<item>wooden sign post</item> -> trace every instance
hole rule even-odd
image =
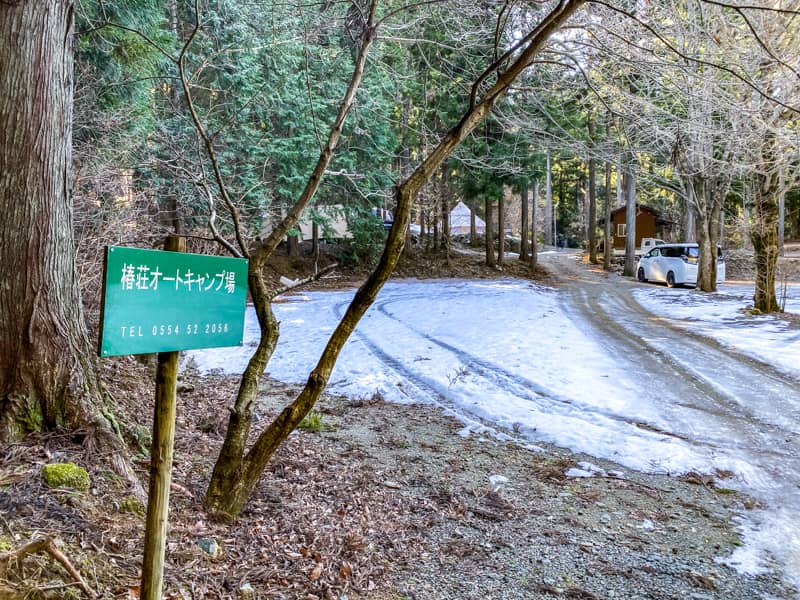
[[[179,350],[242,345],[243,339],[248,266],[247,260],[185,253],[187,241],[183,237],[169,236],[165,248],[168,252],[119,247],[106,248],[99,350],[100,357],[158,352],[148,499],[140,596],[141,600],[161,600],[168,522],[168,512],[175,429]]]
[[[156,376],[156,388],[152,438],[148,502],[145,533],[141,591],[141,600],[162,600],[163,572],[167,534],[169,500],[174,443],[177,383],[179,351],[159,352]],[[186,241],[184,237],[169,236],[165,248],[168,252],[186,252]]]

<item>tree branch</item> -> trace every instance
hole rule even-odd
[[[195,22],[192,30],[182,48],[176,61],[179,70],[180,80],[191,118],[197,132],[201,138],[206,152],[211,163],[214,179],[220,192],[222,199],[231,215],[233,221],[234,233],[240,249],[239,256],[248,257],[248,250],[243,235],[237,208],[231,199],[227,190],[227,186],[222,175],[218,159],[212,138],[208,135],[201,121],[194,105],[193,98],[185,68],[185,57],[189,48],[200,29],[200,23],[199,0],[195,0],[194,8],[195,12]]]
[[[316,164],[310,175],[303,191],[295,204],[286,216],[261,243],[252,253],[251,260],[258,266],[263,265],[286,235],[296,224],[314,196],[337,147],[345,120],[352,106],[362,79],[369,49],[377,36],[375,21],[378,0],[371,0],[370,7],[362,42],[348,87],[341,104],[336,118],[329,132],[328,139],[321,151]]]
[[[38,553],[43,551],[59,562],[73,579],[76,585],[90,598],[96,598],[94,593],[77,570],[71,563],[64,553],[58,549],[50,537],[36,539],[28,543],[15,550],[0,553],[0,564],[7,563],[11,561],[19,561],[23,560],[25,556]]]
[[[765,92],[757,85],[753,81],[729,67],[688,55],[682,52],[659,33],[650,25],[626,10],[616,7],[609,3],[602,0],[586,0],[594,4],[603,6],[636,22],[642,27],[658,39],[665,47],[676,55],[685,60],[713,68],[728,73],[738,80],[742,82],[755,91],[761,97],[785,108],[790,111],[800,115],[800,108],[788,104]],[[649,53],[653,54],[653,50],[645,49]]]

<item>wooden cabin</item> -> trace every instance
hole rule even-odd
[[[640,247],[642,238],[664,238],[664,228],[669,222],[661,217],[659,213],[654,209],[650,207],[636,204],[636,217],[635,230],[636,234],[635,247]],[[626,205],[616,209],[611,212],[613,243],[613,249],[624,249],[626,241],[626,230],[627,226],[626,211]]]

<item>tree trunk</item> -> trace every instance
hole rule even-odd
[[[552,184],[551,165],[550,152],[548,151],[546,155],[546,168],[545,191],[545,196],[544,243],[555,246],[556,244],[556,237],[555,226],[553,216],[553,203]]]
[[[559,174],[558,189],[558,202],[556,206],[554,203],[553,218],[553,230],[554,244],[558,246],[559,239],[558,237],[559,209],[567,206],[566,178],[563,172]],[[564,232],[562,235],[562,245],[565,249],[567,246],[568,234],[568,224],[565,222],[562,228]]]
[[[591,264],[597,264],[597,238],[596,233],[597,229],[596,198],[596,162],[594,158],[590,158],[588,168],[589,172],[588,177],[588,216],[587,218],[589,254],[589,259]]]
[[[477,247],[477,231],[475,210],[470,207],[470,247]]]
[[[705,209],[696,211],[696,229],[699,248],[697,281],[696,288],[705,292],[716,292],[716,270],[717,248],[719,237],[720,202],[714,197],[715,191],[713,182],[706,179],[694,178],[694,192],[697,197],[705,197],[701,205]]]
[[[320,256],[320,248],[319,227],[317,223],[313,221],[312,226],[312,253],[315,263],[315,272]]]
[[[446,164],[442,166],[441,197],[441,210],[442,232],[442,244],[446,262],[449,266],[450,263],[451,241],[450,223],[449,214],[451,209],[449,199],[450,190],[449,185],[449,171]]]
[[[581,236],[580,243],[580,247],[587,248],[588,244],[588,183],[582,188],[583,180],[580,176],[576,182],[576,204],[580,219],[580,232]]]
[[[695,242],[697,238],[696,211],[693,202],[687,202],[684,221],[684,242]],[[691,183],[688,183],[688,189],[690,194],[693,194]]]
[[[623,185],[625,190],[626,212],[626,234],[625,257],[623,275],[628,276],[633,276],[635,271],[636,261],[635,251],[636,247],[636,176],[632,165],[629,161],[624,167],[623,180]]]
[[[486,264],[490,267],[495,267],[497,263],[495,258],[493,234],[493,225],[492,202],[488,197],[485,201],[485,242]]]
[[[291,258],[299,258],[299,239],[298,235],[288,235],[287,238],[287,255]]]
[[[439,251],[440,245],[440,232],[437,206],[438,202],[435,201],[430,211],[430,217],[432,225],[433,235],[432,248],[433,252]]]
[[[71,142],[73,62],[72,1],[0,2],[0,199],[0,214],[4,215],[0,260],[3,281],[0,297],[0,441],[17,440],[29,432],[64,428],[88,434],[87,442],[97,441],[118,446],[119,442],[99,408],[100,396],[91,348],[85,324],[75,263],[71,195]]]
[[[775,287],[777,262],[779,253],[778,218],[779,211],[778,188],[774,174],[764,173],[757,176],[757,187],[755,185],[752,212],[753,220],[750,231],[750,238],[752,242],[754,251],[755,273],[754,308],[762,312],[775,312],[780,309],[777,299]]]
[[[778,224],[778,239],[779,255],[784,257],[785,251],[785,204],[786,192],[784,170],[785,166],[781,162],[779,173],[779,189],[777,226]]]
[[[502,192],[498,200],[498,258],[497,262],[498,266],[502,266],[504,264],[505,244],[505,209],[504,196]]]
[[[254,406],[257,398],[259,381],[276,346],[279,338],[279,324],[274,315],[268,296],[268,291],[261,272],[251,262],[248,278],[249,289],[252,296],[261,332],[260,341],[242,376],[236,401],[230,413],[226,435],[214,468],[205,499],[206,506],[213,514],[233,516],[239,512],[261,473],[253,474],[248,477],[244,476],[245,449],[252,422]],[[232,512],[233,504],[238,504],[238,509]]]
[[[529,213],[528,188],[527,183],[524,183],[521,187],[520,193],[521,207],[521,236],[519,260],[524,261],[528,260]]]
[[[611,189],[612,169],[610,160],[605,162],[605,190],[604,213],[604,246],[603,267],[605,271],[611,271],[611,260],[613,249],[613,236],[611,218],[611,207],[612,193]]]
[[[403,94],[401,122],[401,138],[402,149],[400,156],[399,180],[404,180],[409,171],[411,160],[411,146],[409,132],[409,115],[411,111],[411,102],[409,94]],[[410,226],[406,232],[406,247],[410,247],[412,236]],[[408,68],[408,64],[404,62],[404,69],[407,73]],[[392,208],[396,213],[396,206]],[[420,243],[423,237],[420,234]]]
[[[716,252],[711,252],[715,245],[712,246],[711,231],[714,227],[713,221],[702,214],[697,214],[697,236],[699,248],[696,289],[707,292],[712,292],[716,290],[715,263],[716,265]]]
[[[537,178],[534,182],[533,196],[531,204],[531,242],[530,263],[532,271],[536,269],[538,260],[537,239],[537,229],[536,225],[537,211],[537,206],[539,194],[539,182]]]

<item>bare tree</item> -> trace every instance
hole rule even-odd
[[[312,175],[306,191],[284,221],[254,250],[250,252],[250,289],[262,329],[261,341],[243,376],[239,395],[231,413],[228,432],[206,496],[206,506],[215,514],[232,518],[238,515],[252,491],[272,454],[311,409],[325,388],[341,348],[393,270],[404,246],[412,208],[421,189],[428,182],[454,150],[485,118],[514,81],[530,64],[552,34],[583,4],[583,0],[561,0],[537,21],[535,14],[525,13],[524,20],[531,22],[525,34],[516,38],[474,81],[469,91],[467,107],[460,119],[438,142],[404,181],[397,187],[395,217],[383,254],[374,272],[359,290],[333,334],[302,391],[259,436],[250,448],[246,448],[257,384],[277,339],[277,323],[269,305],[269,295],[260,272],[264,260],[299,217],[316,188],[319,179]],[[374,0],[366,21],[357,64],[351,84],[351,90],[360,80],[366,48],[376,33],[375,11],[378,2]],[[331,130],[328,146],[323,147],[318,166],[334,151],[330,141],[337,139],[346,110],[344,107]],[[349,92],[341,106],[346,107],[353,98]],[[222,181],[218,178],[221,195],[225,197]],[[209,155],[213,159],[213,146],[207,144]],[[315,167],[314,174],[325,172]],[[198,119],[198,130],[203,130]]]

